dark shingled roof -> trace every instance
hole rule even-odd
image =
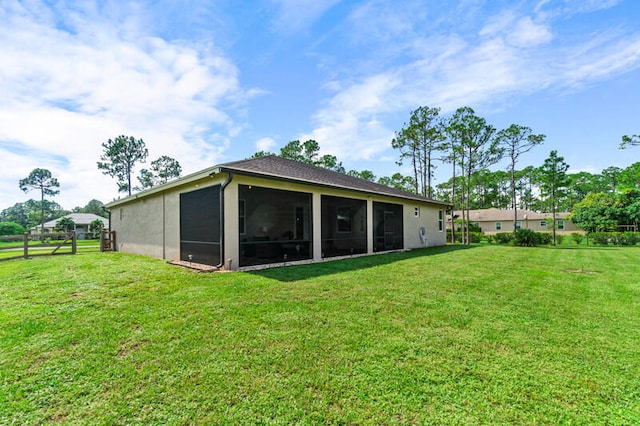
[[[361,192],[390,196],[406,199],[445,205],[449,204],[412,193],[389,187],[345,174],[309,164],[272,155],[226,163],[219,166],[220,170],[234,173],[272,178],[327,187],[334,187]]]

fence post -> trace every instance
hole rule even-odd
[[[24,251],[23,255],[26,260],[28,257],[28,233],[25,232],[23,237],[24,245]]]
[[[75,256],[77,249],[77,240],[76,233],[75,231],[71,231],[72,237],[72,254],[74,254]]]

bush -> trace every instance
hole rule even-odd
[[[509,244],[513,239],[513,233],[502,232],[494,235],[494,237],[495,241],[499,244]]]
[[[471,243],[479,243],[485,235],[481,232],[470,232],[470,237]],[[461,243],[462,241],[462,237],[463,231],[461,230],[457,230],[456,232],[455,239],[456,243]],[[451,231],[447,229],[447,242],[451,242]]]
[[[536,234],[533,230],[529,229],[517,229],[513,236],[513,241],[516,246],[532,247],[537,244],[538,238]]]
[[[0,222],[0,236],[13,235],[17,235],[22,234],[26,231],[23,226],[17,223],[13,222]]]
[[[564,238],[564,236],[560,234],[556,234],[556,243],[557,245],[561,245]]]
[[[471,243],[477,243],[481,242],[481,241],[484,236],[482,232],[470,232],[470,237]]]
[[[622,244],[624,245],[635,246],[640,240],[640,235],[636,232],[626,232],[622,234]]]
[[[582,241],[583,240],[583,236],[582,234],[577,232],[574,232],[570,234],[574,242],[579,245]]]
[[[552,241],[553,237],[551,233],[547,232],[540,232],[536,233],[537,243],[543,245],[548,245],[552,243]]]
[[[609,243],[610,237],[609,233],[603,232],[594,232],[589,234],[589,236],[594,244],[597,245],[608,245]]]

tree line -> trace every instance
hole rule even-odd
[[[625,169],[612,166],[597,174],[586,173],[566,174],[569,167],[554,149],[541,166],[518,169],[517,165],[523,155],[544,142],[546,135],[534,133],[530,127],[514,124],[499,131],[469,107],[461,107],[448,117],[440,116],[440,108],[422,106],[411,112],[409,120],[395,135],[390,144],[398,153],[398,166],[408,163],[411,167],[411,176],[406,176],[398,172],[390,176],[376,177],[371,170],[347,170],[334,155],[320,155],[320,146],[315,140],[291,141],[281,148],[279,154],[262,151],[255,153],[252,157],[275,155],[315,165],[377,183],[451,203],[454,209],[462,212],[463,243],[470,243],[469,210],[493,207],[513,210],[515,225],[519,208],[552,213],[553,221],[557,211],[570,211],[590,194],[613,194],[620,190],[630,200],[635,200],[629,191],[637,188],[640,181],[640,163],[635,163]],[[137,164],[146,162],[148,151],[143,140],[121,135],[102,144],[103,152],[96,166],[102,173],[115,178],[119,192],[131,193],[165,183],[180,176],[182,169],[178,161],[164,155],[150,162],[150,168],[142,168],[138,177],[139,185],[133,186],[134,169]],[[19,182],[19,187],[26,192],[36,190],[40,192],[40,199],[18,203],[0,212],[0,222],[14,222],[26,228],[63,216],[71,212],[83,212],[105,215],[101,202],[93,199],[83,208],[77,207],[70,211],[63,210],[58,204],[44,198],[58,195],[59,182],[49,170],[37,168]],[[432,183],[437,162],[451,165],[451,179],[434,187]],[[640,135],[623,135],[620,149],[640,145]],[[493,171],[489,168],[505,158],[509,161],[506,170]],[[618,221],[625,217],[636,222],[635,216],[617,214]],[[610,198],[600,196],[595,199],[611,204]],[[635,202],[617,202],[627,207]],[[455,241],[455,228],[450,238]],[[575,220],[586,215],[574,215]]]
[[[165,155],[151,161],[150,168],[142,168],[138,177],[139,185],[133,186],[134,168],[139,163],[144,163],[148,156],[148,150],[143,140],[128,136],[121,135],[102,144],[103,152],[97,164],[98,169],[115,179],[118,186],[118,192],[126,192],[130,196],[133,190],[138,191],[150,188],[167,182],[180,176],[182,169],[178,161]],[[18,182],[19,188],[25,192],[35,191],[39,192],[40,200],[31,199],[22,203],[18,203],[0,212],[0,222],[7,233],[9,229],[14,231],[22,229],[29,229],[37,225],[44,229],[44,223],[51,220],[57,219],[70,213],[92,213],[100,216],[107,217],[101,201],[93,199],[85,207],[77,207],[69,211],[63,209],[58,203],[44,198],[54,196],[59,194],[60,183],[48,169],[36,168],[26,177]],[[61,221],[61,230],[67,230],[73,225],[67,221]]]
[[[568,173],[569,166],[556,150],[552,150],[542,165],[519,168],[518,164],[524,155],[544,142],[546,135],[536,133],[529,127],[517,124],[498,130],[468,107],[459,108],[449,116],[440,116],[440,108],[422,106],[411,112],[408,122],[395,134],[390,144],[398,153],[398,166],[409,165],[411,173],[408,177],[398,172],[389,177],[377,177],[369,170],[346,170],[334,155],[320,155],[320,145],[314,140],[289,142],[276,153],[261,151],[251,157],[275,155],[316,165],[378,183],[451,203],[454,211],[460,211],[464,243],[470,243],[469,211],[473,209],[496,208],[514,210],[514,232],[520,208],[549,213],[555,223],[557,212],[570,211],[589,194],[624,192],[637,187],[640,180],[640,162],[625,169],[612,166],[597,174],[585,172]],[[433,186],[434,171],[438,165],[450,165],[451,179]],[[640,144],[640,135],[622,136],[621,149]],[[504,170],[490,170],[493,165],[503,160],[508,161]],[[453,242],[456,238],[454,229],[451,236]]]

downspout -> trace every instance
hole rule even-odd
[[[224,191],[226,187],[230,184],[233,178],[233,173],[228,171],[228,176],[221,186],[220,191],[220,200],[219,204],[220,212],[219,210],[220,226],[220,254],[221,260],[219,264],[214,267],[219,269],[223,267],[225,262],[225,254],[224,245],[225,231],[224,208]]]

